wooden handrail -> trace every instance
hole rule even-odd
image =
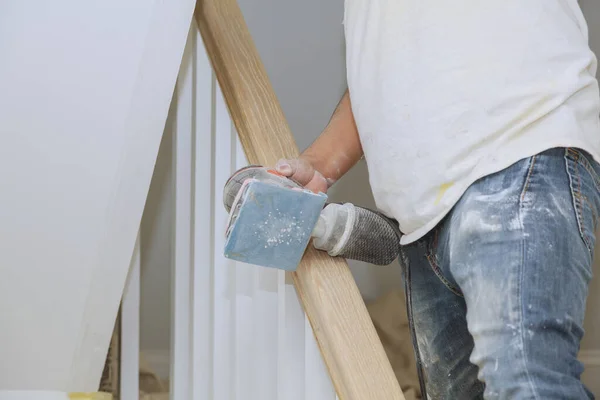
[[[295,287],[311,325],[337,394],[341,400],[405,400],[356,284],[345,260],[331,257],[309,246],[297,271],[292,273]],[[211,63],[249,163],[271,166],[281,157],[298,157],[299,151],[256,49],[236,0],[197,0],[195,17]]]

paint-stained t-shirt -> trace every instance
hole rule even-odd
[[[382,212],[398,220],[403,234],[402,243],[407,244],[420,238],[437,225],[456,203],[467,188],[478,179],[506,168],[517,161],[554,147],[579,147],[600,161],[600,99],[596,75],[597,61],[589,47],[587,26],[576,0],[345,0],[344,24],[346,43],[347,80],[354,114],[369,170],[370,181],[377,206]]]

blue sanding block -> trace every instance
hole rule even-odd
[[[256,179],[248,179],[241,187],[231,208],[226,234],[226,240],[224,254],[227,258],[250,264],[293,271],[297,268],[307,247],[321,212],[328,197],[322,193],[317,194],[305,189],[284,187],[272,182],[267,182]]]

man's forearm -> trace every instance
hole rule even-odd
[[[327,126],[316,140],[300,156],[310,162],[316,170],[320,172],[328,181],[330,186],[342,176],[350,169],[361,159],[363,152],[351,107],[351,103],[348,90],[346,91],[334,112]]]

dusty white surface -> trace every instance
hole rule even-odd
[[[0,4],[0,248],[0,355],[0,389],[36,389],[90,392],[97,389],[109,340],[128,269],[150,180],[195,2],[190,0],[162,2],[145,0],[88,2],[71,0],[43,1],[7,0]]]

